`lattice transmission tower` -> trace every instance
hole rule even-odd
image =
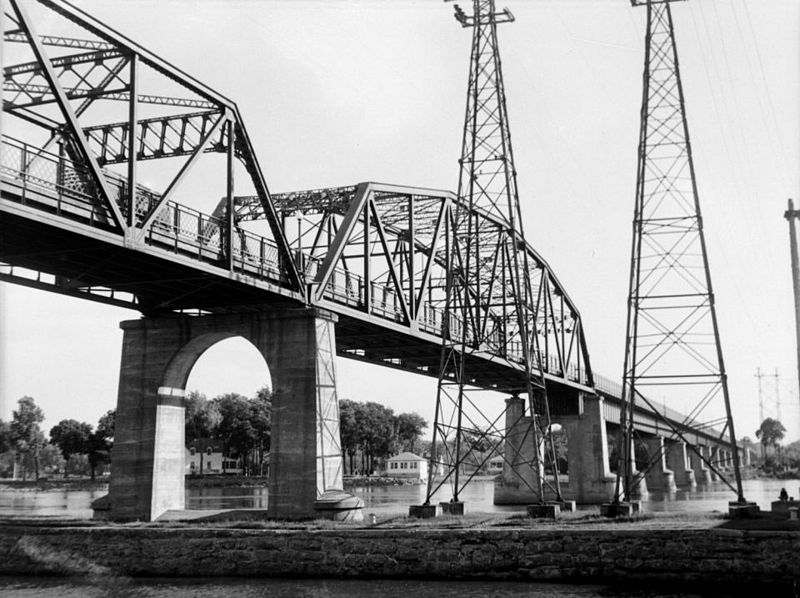
[[[637,178],[629,289],[621,423],[621,463],[617,470],[617,499],[630,500],[638,481],[633,469],[634,418],[637,401],[660,415],[664,409],[654,407],[654,400],[675,406],[677,410],[687,413],[683,423],[712,435],[733,447],[735,488],[710,458],[684,437],[683,429],[663,417],[674,438],[680,438],[736,493],[739,501],[744,503],[736,441],[717,320],[682,87],[670,0],[632,0],[632,6],[646,6],[647,22]],[[663,455],[651,455],[652,462]]]
[[[523,232],[496,26],[515,20],[509,10],[496,11],[494,0],[473,0],[471,16],[455,5],[455,17],[463,27],[472,29],[472,46],[458,190],[459,203],[449,224],[444,338],[437,391],[431,463],[426,506],[440,487],[449,482],[454,492],[450,505],[462,505],[459,494],[474,474],[464,472],[467,465],[475,470],[490,459],[503,456],[507,477],[521,471],[512,483],[538,503],[544,501],[544,461],[541,453],[550,421],[542,366],[536,331],[537,307],[531,284],[531,266]],[[516,366],[517,375],[488,390],[472,386],[483,357],[492,352]],[[486,390],[512,397],[500,415],[490,410],[499,403],[495,394],[485,409]],[[552,496],[561,500],[557,474],[553,475]],[[512,442],[505,436],[510,424],[514,437]],[[552,464],[556,463],[551,441],[549,449]],[[444,473],[437,482],[433,474],[439,470]],[[456,508],[448,509],[452,513],[464,512]],[[526,416],[525,397],[529,401]]]

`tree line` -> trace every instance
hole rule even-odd
[[[227,393],[208,400],[203,393],[195,391],[190,392],[185,399],[185,439],[187,447],[192,447],[201,452],[201,467],[199,473],[203,472],[203,453],[209,448],[219,448],[224,455],[239,459],[243,474],[248,475],[262,475],[266,474],[267,456],[270,448],[271,434],[271,412],[272,394],[269,388],[265,386],[257,391],[255,396],[251,399],[237,393]]]
[[[111,463],[114,436],[115,410],[110,411],[100,418],[96,426],[73,419],[64,419],[51,428],[48,440],[41,428],[46,415],[33,399],[27,396],[20,399],[10,422],[0,421],[0,475],[26,478],[30,471],[37,480],[42,471],[81,474],[89,473],[94,480],[98,467]],[[272,392],[265,385],[251,398],[235,393],[228,393],[209,399],[199,391],[192,391],[185,397],[185,445],[201,453],[201,469],[205,452],[210,449],[239,460],[244,475],[266,475],[271,439],[271,416]],[[396,416],[392,409],[374,402],[359,402],[343,399],[340,403],[340,423],[342,450],[346,473],[375,471],[384,459],[403,451],[424,452],[425,447],[419,443],[427,423],[418,413],[402,413]]]
[[[372,473],[377,469],[380,461],[404,451],[416,452],[424,430],[428,424],[418,413],[403,413],[396,416],[392,409],[374,402],[359,402],[343,399],[340,403],[340,428],[343,457],[345,464],[345,473]]]
[[[0,455],[8,458],[0,458],[0,475],[18,477],[21,471],[23,480],[27,478],[29,470],[33,471],[34,478],[38,480],[43,469],[50,470],[60,469],[67,478],[71,470],[75,473],[74,461],[78,459],[89,471],[91,479],[95,479],[97,467],[109,463],[114,434],[115,411],[109,411],[99,419],[96,429],[90,424],[72,419],[62,420],[49,431],[49,442],[40,426],[45,418],[44,413],[32,397],[26,396],[19,399],[17,409],[12,412],[11,422],[0,421]]]

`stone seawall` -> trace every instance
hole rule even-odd
[[[445,530],[371,529],[315,531],[195,528],[49,526],[11,525],[0,528],[0,574],[60,574],[188,577],[203,576],[399,578],[484,579],[609,583],[626,582],[691,584],[695,588],[791,587],[800,576],[800,534],[793,532],[770,532],[719,530],[655,530],[630,531],[491,529]]]

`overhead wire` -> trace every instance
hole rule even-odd
[[[784,174],[789,184],[789,188],[793,184],[788,175],[792,168],[788,160],[787,153],[780,131],[781,131],[777,120],[777,116],[769,86],[766,80],[764,64],[757,38],[748,6],[746,0],[740,0],[744,8],[755,51],[755,55],[758,62],[760,75],[760,81],[763,87],[773,124],[780,150],[779,154],[783,159],[785,170]]]
[[[712,37],[705,13],[700,9],[700,15],[696,14],[694,4],[690,3],[690,11],[695,27],[695,32],[701,52],[700,59],[703,64],[717,122],[718,138],[722,145],[728,164],[727,173],[735,183],[730,191],[742,210],[746,210],[751,203],[742,198],[743,189],[749,197],[757,196],[758,192],[752,188],[752,174],[744,177],[745,167],[749,171],[749,161],[743,157],[742,149],[746,144],[740,127],[741,119],[730,116],[730,109],[724,98],[729,95],[735,95],[736,90],[726,90],[718,65],[717,52],[711,43]],[[763,328],[763,323],[758,323],[747,300],[740,276],[732,276],[730,279],[753,331]],[[759,255],[758,261],[771,271],[772,267],[770,256],[763,255],[763,248],[750,236],[745,236],[742,240],[749,246],[748,251],[751,255]],[[738,258],[730,259],[724,245],[719,254],[730,272],[737,268]],[[732,226],[728,218],[729,210],[718,210],[728,236],[731,236]],[[768,304],[768,300],[762,287],[757,289],[760,305]],[[729,139],[727,130],[737,128],[739,140]],[[700,35],[701,25],[708,43],[704,44]],[[733,77],[726,58],[729,82]],[[766,322],[772,333],[778,333],[770,322]],[[741,251],[741,246],[737,245],[737,252]],[[747,288],[752,294],[753,287]]]

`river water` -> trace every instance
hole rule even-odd
[[[24,598],[67,598],[113,596],[125,598],[247,598],[264,597],[337,598],[341,597],[358,598],[373,596],[407,598],[476,598],[480,597],[587,598],[599,597],[640,598],[690,597],[694,595],[659,590],[636,591],[592,585],[545,584],[508,582],[405,581],[391,580],[286,580],[197,579],[187,580],[166,579],[92,578],[69,578],[0,577],[0,595]],[[0,517],[37,516],[64,518],[91,518],[90,502],[106,493],[107,489],[92,491],[28,490],[0,487]],[[728,501],[736,498],[728,487],[720,483],[699,486],[696,490],[671,493],[651,493],[643,503],[644,510],[651,512],[665,511],[726,512]],[[378,519],[407,513],[409,505],[424,502],[425,486],[404,485],[361,487],[350,489],[365,501],[365,514],[375,514]],[[267,488],[219,488],[187,488],[187,509],[267,508]],[[800,480],[744,480],[744,496],[768,510],[782,488],[786,488],[790,495],[800,496]],[[492,504],[493,484],[492,480],[475,480],[460,494],[468,512],[522,511],[525,507],[497,506]],[[443,488],[433,499],[446,501],[451,497],[449,488]]]
[[[92,517],[91,502],[107,493],[107,487],[92,491],[59,489],[47,490],[13,489],[0,486],[0,516],[41,516],[86,519]],[[719,483],[700,485],[694,490],[679,490],[673,493],[651,492],[643,502],[645,512],[698,512],[727,511],[728,502],[737,497],[726,485]],[[365,514],[375,514],[378,518],[407,513],[409,505],[420,504],[424,501],[426,489],[424,485],[358,486],[349,490],[365,501]],[[209,487],[205,488],[187,488],[187,509],[231,509],[252,508],[267,509],[267,489],[262,487]],[[493,513],[502,512],[524,512],[525,506],[497,506],[492,503],[494,486],[492,480],[473,480],[459,496],[465,502],[467,512]],[[753,479],[742,482],[746,500],[757,502],[762,509],[769,510],[771,501],[776,499],[784,486],[790,495],[800,497],[800,480],[761,480]],[[434,501],[447,501],[452,497],[451,490],[444,486],[434,497]],[[588,510],[596,507],[580,507]]]

